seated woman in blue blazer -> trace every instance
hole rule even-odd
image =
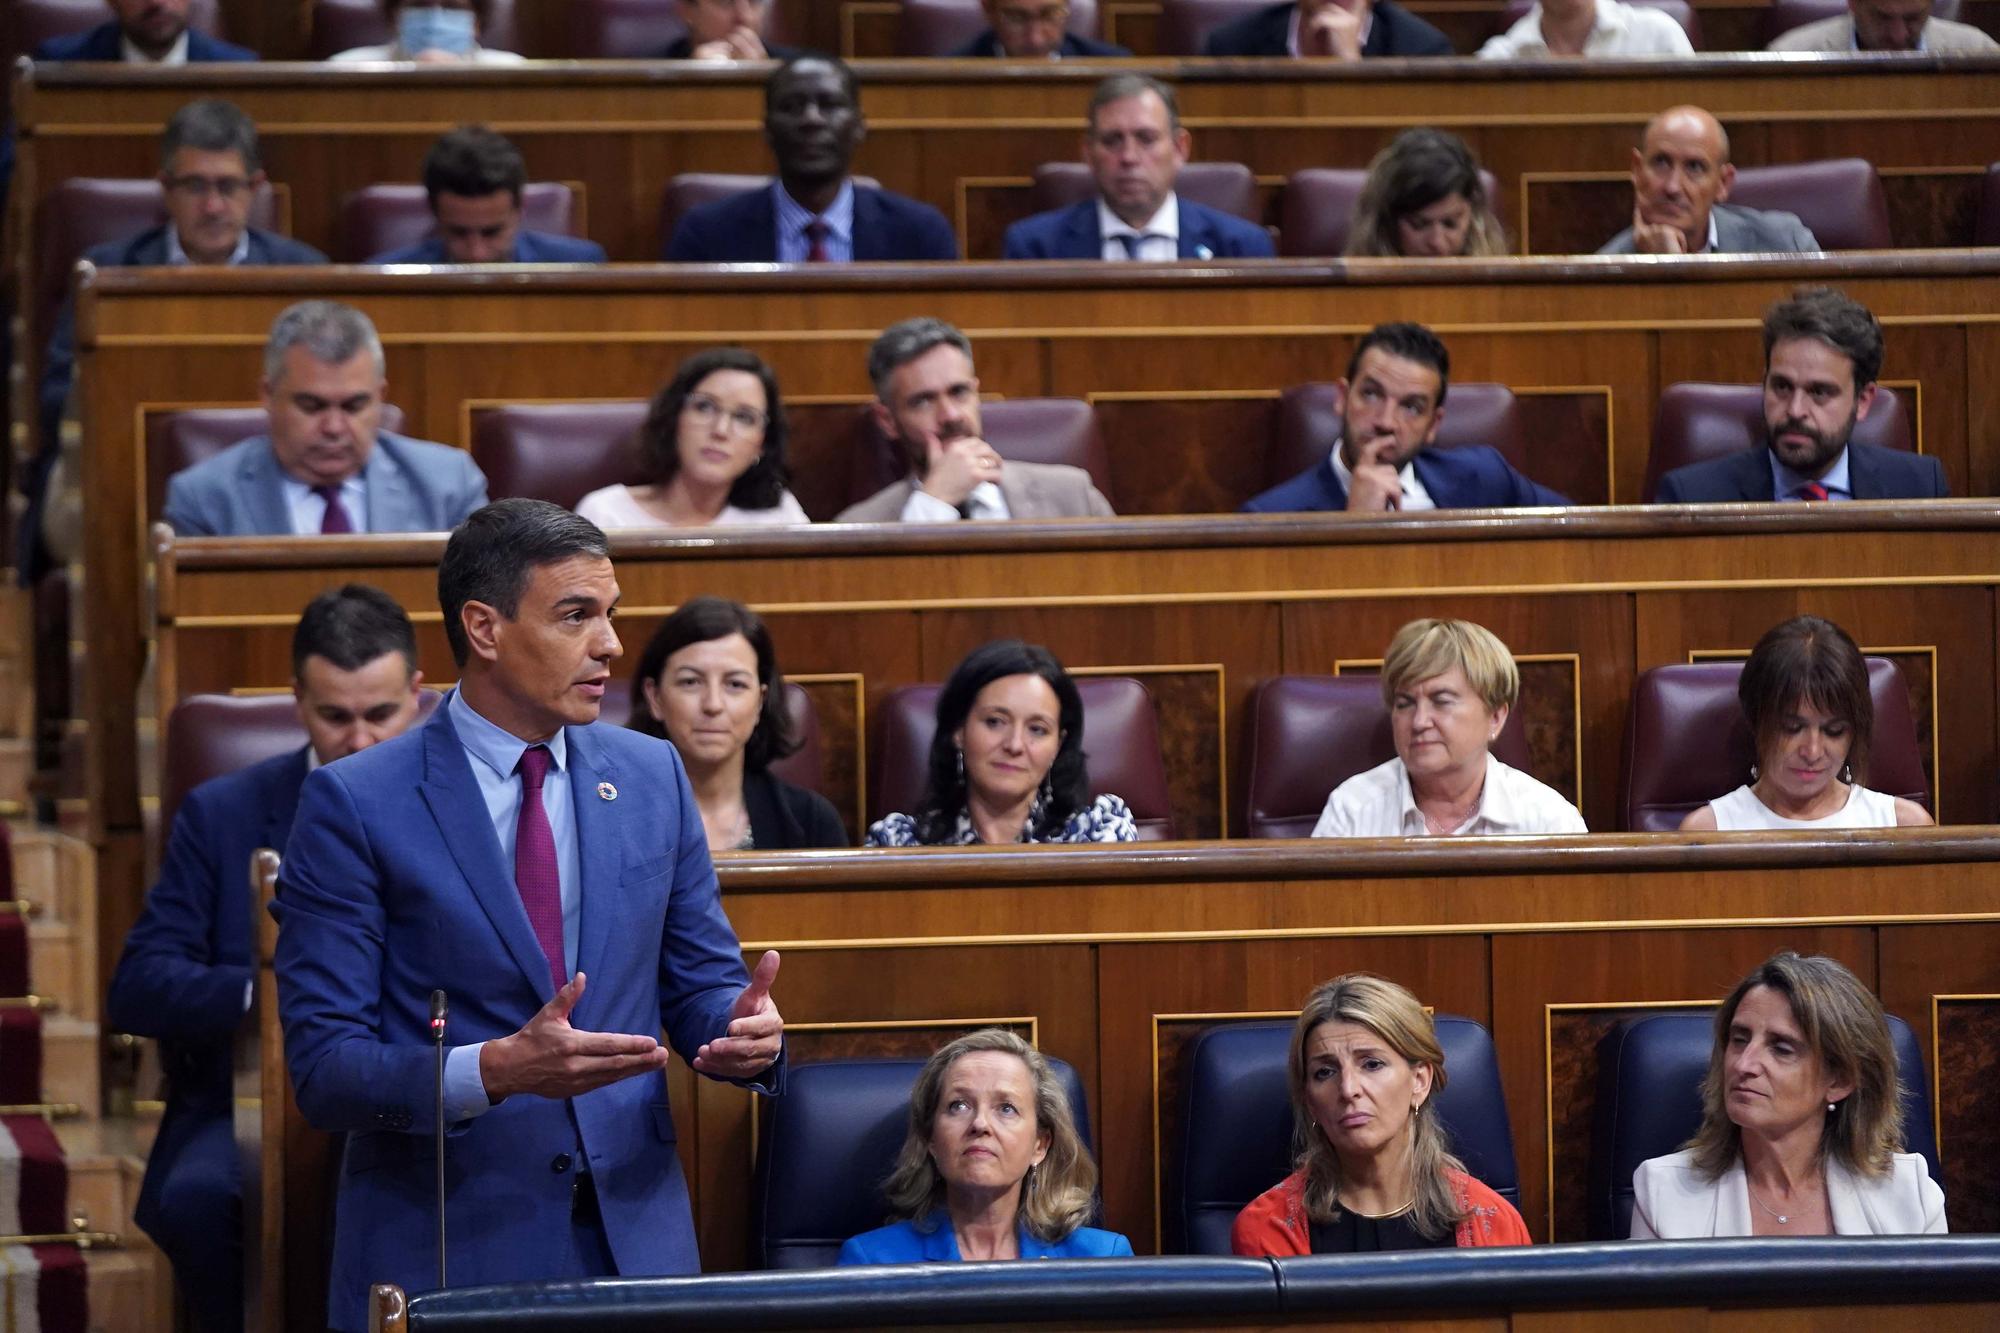
[[[912,1088],[908,1135],[883,1191],[899,1221],[848,1239],[838,1256],[840,1265],[972,1260],[1132,1256],[1126,1236],[1082,1225],[1090,1212],[1098,1172],[1076,1131],[1066,1095],[1041,1054],[1010,1031],[989,1027],[958,1038],[931,1056]]]

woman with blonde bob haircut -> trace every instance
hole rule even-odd
[[[1312,837],[1379,837],[1490,834],[1571,834],[1588,832],[1581,814],[1555,790],[1489,754],[1519,694],[1519,673],[1508,647],[1487,629],[1464,620],[1422,619],[1403,625],[1388,647],[1381,673],[1383,697],[1389,709],[1396,757],[1346,780],[1331,792]]]
[[[1126,1236],[1082,1225],[1092,1212],[1097,1171],[1077,1132],[1066,1095],[1042,1055],[1009,1030],[988,1027],[949,1042],[929,1059],[912,1086],[907,1137],[883,1191],[898,1221],[847,1240],[839,1255],[841,1265],[1030,1258],[1131,1256]]]
[[[1369,973],[1350,973],[1319,985],[1306,1000],[1289,1044],[1287,1071],[1294,1117],[1295,1172],[1243,1208],[1232,1229],[1233,1252],[1254,1256],[1530,1244],[1530,1237],[1516,1209],[1469,1173],[1449,1149],[1446,1132],[1427,1105],[1446,1083],[1443,1053],[1430,1015],[1407,988]]]
[[[1881,1003],[1847,968],[1834,959],[1785,951],[1774,955],[1740,982],[1717,1010],[1710,1065],[1702,1086],[1704,1123],[1682,1152],[1643,1162],[1635,1172],[1632,1238],[1654,1238],[1945,1233],[1944,1198],[1920,1155],[1896,1151],[1902,1145],[1902,1115],[1894,1050]]]

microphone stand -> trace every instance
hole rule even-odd
[[[437,1286],[441,1290],[447,1286],[446,1263],[445,1099],[444,1090],[446,1049],[445,1038],[448,1010],[447,998],[443,989],[434,989],[431,995],[430,1027],[435,1049],[435,1176],[437,1211]]]

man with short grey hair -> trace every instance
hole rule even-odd
[[[331,301],[305,301],[287,308],[275,322],[265,348],[262,393],[269,420],[268,433],[248,439],[170,478],[163,517],[181,536],[305,535],[449,530],[487,502],[485,479],[467,453],[449,446],[404,437],[380,429],[386,378],[381,344],[371,321],[359,310]]]
[[[878,427],[902,448],[913,472],[839,514],[837,522],[922,522],[1112,516],[1113,509],[1082,468],[1006,460],[983,438],[978,385],[969,338],[956,327],[935,318],[919,317],[889,327],[871,348],[868,368],[878,399],[872,410]]]

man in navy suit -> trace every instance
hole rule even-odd
[[[959,250],[950,225],[935,208],[888,191],[855,184],[849,170],[866,129],[851,68],[836,58],[808,54],[783,65],[767,81],[765,133],[778,165],[777,179],[769,185],[694,208],[678,223],[664,257],[674,263],[799,263],[957,259]]]
[[[1046,60],[1072,58],[1127,58],[1132,54],[1127,48],[1068,31],[1070,8],[1063,0],[980,0],[991,26],[953,53],[953,58],[1004,58],[1020,60]]]
[[[255,52],[217,39],[188,26],[188,0],[108,0],[115,17],[87,30],[46,40],[33,50],[33,60],[144,63],[172,65],[211,62],[245,62],[259,59]]]
[[[1732,455],[1675,469],[1662,478],[1655,497],[1659,503],[1865,500],[1942,498],[1950,493],[1937,458],[1854,442],[1851,433],[1874,405],[1884,349],[1882,329],[1870,310],[1835,290],[1823,287],[1802,290],[1767,310],[1763,330],[1765,365],[1763,388],[1764,444]]]
[[[1096,182],[1097,196],[1066,208],[1031,216],[1007,228],[1002,256],[1008,259],[1156,260],[1271,257],[1275,250],[1264,228],[1178,196],[1174,185],[1191,152],[1191,137],[1180,121],[1176,97],[1170,86],[1148,76],[1122,73],[1101,81],[1093,95],[1081,152]]]
[[[697,1072],[775,1093],[783,1088],[783,1020],[770,994],[779,956],[767,951],[752,976],[721,906],[699,810],[678,754],[662,740],[596,721],[620,644],[611,619],[620,593],[602,531],[549,502],[512,498],[479,510],[452,534],[438,571],[439,600],[461,682],[424,727],[307,776],[280,880],[275,964],[288,1065],[301,1111],[315,1127],[348,1135],[338,1186],[329,1321],[336,1330],[366,1329],[368,1284],[388,1281],[414,1293],[436,1283],[431,990],[444,989],[451,1009],[445,1072],[447,1276],[452,1285],[698,1272],[699,1260],[668,1097],[661,1029]]]
[[[1569,500],[1514,470],[1497,451],[1487,446],[1430,449],[1443,418],[1449,375],[1449,352],[1430,329],[1413,323],[1387,323],[1370,330],[1357,344],[1343,379],[1336,381],[1336,407],[1342,414],[1342,438],[1324,462],[1246,502],[1244,512],[1352,511],[1567,506]]]
[[[447,531],[486,503],[485,478],[465,451],[380,430],[386,380],[380,340],[364,313],[332,301],[305,301],[288,308],[276,319],[265,349],[263,391],[269,433],[244,440],[170,477],[162,517],[181,536],[325,535],[370,532]]]
[[[604,263],[607,257],[601,245],[588,240],[522,228],[522,198],[527,178],[524,160],[512,141],[484,126],[467,125],[443,134],[428,151],[423,166],[423,182],[436,227],[423,241],[373,256],[369,264]]]
[[[418,717],[420,677],[413,626],[400,606],[379,589],[353,583],[318,596],[300,617],[292,643],[293,691],[308,744],[206,782],[188,792],[173,822],[159,876],[127,941],[108,992],[106,1021],[116,1030],[158,1039],[169,1084],[167,1107],[148,1159],[134,1218],[167,1255],[202,1333],[243,1327],[241,1179],[233,1133],[232,1043],[250,1006],[254,973],[248,867],[255,849],[286,845],[306,773],[399,734]]]
[[[1366,58],[1451,56],[1455,53],[1444,33],[1391,0],[1301,0],[1269,6],[1214,29],[1205,41],[1203,54],[1213,57],[1318,57],[1353,61]]]

